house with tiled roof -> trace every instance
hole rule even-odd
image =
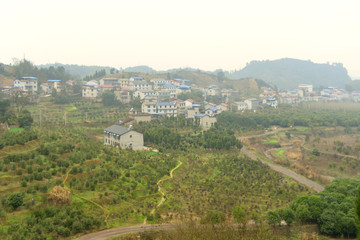
[[[109,145],[123,149],[143,150],[144,147],[143,134],[140,133],[133,130],[132,129],[130,124],[130,127],[126,127],[118,125],[113,125],[103,130],[105,131],[104,132],[104,145]]]

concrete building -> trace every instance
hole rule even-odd
[[[55,92],[60,92],[61,90],[61,80],[49,80],[47,81],[50,93],[51,93],[53,89],[57,91]]]
[[[148,101],[144,101],[142,105],[142,113],[154,114],[166,116],[177,116],[178,112],[178,110],[176,102],[162,102]]]
[[[112,85],[100,85],[102,92],[111,91],[115,89],[116,88]]]
[[[122,89],[125,88],[129,88],[129,79],[119,79],[120,88]]]
[[[142,100],[146,98],[148,99],[149,97],[152,98],[157,98],[157,92],[152,90],[138,90],[134,92],[133,95],[134,98],[140,98],[138,99]]]
[[[144,147],[143,134],[137,132],[131,129],[131,126],[128,128],[118,125],[112,125],[104,130],[104,145],[109,145],[123,149],[143,150]]]
[[[237,111],[243,111],[247,109],[248,105],[244,102],[235,102],[236,107]]]
[[[190,99],[188,99],[184,101],[186,107],[191,106],[193,103],[194,105],[194,100]]]
[[[142,104],[142,113],[155,114],[157,113],[157,108],[156,101],[144,101]]]
[[[215,96],[219,95],[220,91],[219,87],[216,85],[213,85],[209,86],[206,90],[206,94],[209,96]]]
[[[218,114],[218,108],[216,107],[211,107],[205,110],[205,114],[211,116]]]
[[[21,78],[14,80],[14,87],[17,88],[18,88],[25,92],[36,92],[38,91],[37,82],[37,78],[35,77],[21,77]]]
[[[175,102],[158,102],[156,103],[157,113],[159,114],[167,116],[177,116],[178,112],[177,110],[177,106]]]
[[[247,104],[248,108],[248,109],[253,110],[257,110],[259,103],[259,101],[255,98],[251,98],[244,101]]]
[[[130,90],[126,88],[121,88],[123,89],[114,91],[114,93],[117,99],[118,100],[122,103],[129,103],[131,100],[131,92]]]
[[[313,85],[309,84],[300,84],[298,87],[298,89],[304,90],[306,94],[308,92],[313,92]]]
[[[176,90],[176,94],[185,93],[190,93],[191,91],[191,86],[183,85],[181,85],[177,87]]]
[[[120,85],[119,79],[117,78],[104,78],[100,80],[100,85],[110,85],[116,88],[122,87]]]
[[[198,114],[200,113],[200,104],[192,104],[192,105],[185,107],[187,108],[186,112],[186,116],[189,117],[194,117]]]
[[[201,113],[200,114],[196,114],[195,117],[200,119],[200,126],[204,129],[206,130],[212,127],[217,121],[216,117],[212,116],[209,116],[205,114]]]
[[[87,84],[82,87],[82,97],[89,98],[97,98],[100,94],[100,89],[99,85],[95,84]]]
[[[263,100],[263,104],[265,104],[271,107],[276,108],[278,107],[278,102],[276,98],[266,98],[264,99]]]
[[[152,79],[151,78],[150,83],[152,83],[154,87],[154,89],[158,89],[162,87],[162,86],[166,84],[170,84],[171,82],[170,80],[160,79]]]
[[[143,80],[137,80],[133,81],[130,81],[129,85],[131,90],[133,91],[144,90],[151,90],[152,88],[147,81]]]

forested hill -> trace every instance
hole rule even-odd
[[[300,84],[313,84],[315,88],[321,86],[326,87],[330,86],[341,87],[345,87],[351,80],[346,70],[341,63],[331,64],[319,64],[308,61],[295,59],[285,58],[277,60],[255,61],[250,62],[247,66],[240,70],[232,73],[227,73],[227,77],[234,79],[237,79],[250,77],[264,80],[264,81],[273,86],[276,86],[280,89],[290,89],[295,88]]]
[[[98,71],[104,70],[105,68],[106,73],[114,72],[117,70],[116,69],[111,67],[105,66],[90,66],[71,64],[67,64],[56,63],[52,64],[38,65],[39,68],[44,68],[55,67],[55,68],[59,67],[63,67],[67,73],[68,73],[79,78],[82,78],[86,76],[91,75]]]

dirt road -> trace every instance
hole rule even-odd
[[[241,152],[242,152],[251,159],[254,160],[260,160],[262,163],[267,165],[274,170],[283,174],[291,178],[292,178],[298,182],[311,188],[318,192],[324,191],[324,187],[288,169],[273,163],[268,162],[261,159],[260,159],[251,152],[244,146],[241,150]],[[265,136],[274,134],[278,132],[287,129],[278,129],[276,130],[271,132],[245,137],[248,138],[252,138]]]
[[[144,225],[134,226],[124,227],[114,228],[86,235],[76,239],[79,240],[99,240],[106,239],[119,235],[129,233],[133,233],[142,232],[150,230],[163,230],[168,229],[175,228],[175,225],[167,224],[163,224],[161,225]]]

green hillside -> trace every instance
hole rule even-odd
[[[261,79],[273,86],[284,89],[290,89],[295,88],[300,84],[313,84],[316,88],[321,86],[326,87],[330,86],[341,87],[345,87],[351,80],[346,70],[341,63],[327,64],[319,64],[308,61],[286,58],[285,59],[260,61],[252,61],[245,67],[239,71],[236,71],[232,73],[227,73],[227,77],[235,79],[251,77]]]

